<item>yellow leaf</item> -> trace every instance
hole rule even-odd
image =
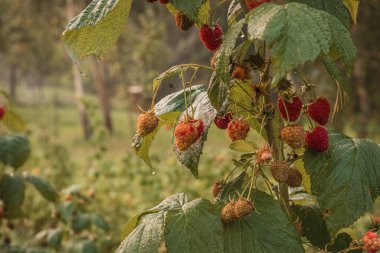
[[[344,3],[347,8],[348,9],[355,24],[356,24],[357,20],[357,16],[360,0],[344,0]]]

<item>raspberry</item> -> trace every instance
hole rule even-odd
[[[235,202],[229,202],[226,206],[225,205],[221,211],[222,222],[223,221],[225,223],[229,223],[233,222],[237,220],[237,216],[236,218],[234,210],[235,204]]]
[[[287,179],[285,183],[290,187],[300,187],[302,182],[302,174],[296,169],[292,168],[289,170],[289,174]]]
[[[221,181],[219,180],[218,180],[214,182],[212,188],[212,193],[214,198],[216,198],[223,186]]]
[[[181,12],[177,12],[175,16],[176,24],[176,26],[182,30],[182,31],[186,31],[190,29],[194,24],[194,22],[192,21],[185,15]]]
[[[222,43],[222,39],[223,33],[219,24],[218,24],[213,27],[208,26],[207,24],[203,24],[200,29],[199,32],[199,36],[205,47],[211,51],[217,50],[220,46]]]
[[[256,152],[256,161],[258,164],[270,162],[273,158],[273,155],[271,150],[269,146],[267,144],[265,147],[261,149]]]
[[[254,210],[253,205],[251,201],[245,198],[239,198],[236,202],[234,206],[234,213],[236,218],[239,219],[240,219],[251,214],[253,211]]]
[[[315,152],[325,152],[329,147],[329,138],[327,130],[324,127],[320,126],[315,127],[312,132],[307,132],[305,138],[306,142],[306,146],[311,150]]]
[[[290,170],[290,165],[283,161],[275,161],[270,164],[270,168],[273,178],[278,182],[285,182],[288,178]]]
[[[287,126],[282,128],[280,132],[280,139],[294,149],[298,149],[304,146],[305,142],[305,132],[302,125],[295,125],[293,126]]]
[[[6,111],[6,109],[2,106],[0,106],[0,120],[4,118]]]
[[[219,115],[218,114],[214,120],[215,125],[220,129],[225,129],[227,128],[229,123],[232,119],[233,115],[232,112],[228,112],[222,116]]]
[[[246,4],[249,9],[250,10],[251,10],[258,7],[259,6],[264,3],[270,2],[270,0],[245,0]]]
[[[246,70],[245,68],[241,66],[237,66],[234,70],[232,74],[232,78],[233,78],[237,79],[242,80],[246,79]]]
[[[160,0],[160,3],[163,4],[167,4],[171,1],[169,0]]]
[[[363,250],[364,250],[370,253],[376,253],[380,248],[380,238],[378,238],[377,234],[374,233],[370,231],[369,231],[363,236],[362,241],[363,239]]]
[[[331,108],[329,101],[325,98],[321,97],[317,99],[307,107],[307,113],[309,117],[321,125],[325,125],[328,121]]]
[[[174,131],[175,141],[177,147],[180,151],[184,151],[186,150],[199,139],[202,134],[204,129],[204,125],[202,121],[200,120],[185,120],[187,121],[186,123],[183,119],[176,127]]]
[[[284,101],[281,99],[278,100],[278,107],[282,118],[286,120],[288,120],[292,122],[297,120],[299,118],[302,108],[303,104],[301,100],[297,95],[290,100],[288,101]]]
[[[239,119],[237,120],[232,120],[228,125],[228,127],[227,132],[232,141],[243,140],[246,138],[250,129],[248,122],[244,119]]]
[[[156,117],[154,113],[149,111],[150,112],[146,112],[142,113],[138,116],[137,125],[137,133],[141,136],[145,136],[150,133],[154,131],[157,126],[159,121],[157,117]]]

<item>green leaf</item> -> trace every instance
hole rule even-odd
[[[174,210],[169,211],[166,218],[165,227],[165,236],[167,251],[170,252],[177,252],[190,253],[194,252],[201,253],[218,253],[223,252],[223,229],[222,224],[212,205],[208,200],[202,199],[198,199],[181,205],[181,209],[173,211]]]
[[[226,101],[228,96],[229,87],[227,83],[222,82],[216,74],[215,72],[214,72],[211,77],[209,84],[208,91],[208,95],[211,103],[214,108],[218,111],[222,108]]]
[[[248,27],[248,32],[250,39],[258,39],[266,41],[270,47],[272,54],[271,59],[273,64],[274,74],[272,83],[276,84],[290,71],[307,61],[311,61],[321,55],[322,56],[329,54],[332,48],[336,49],[337,54],[341,57],[349,72],[352,70],[356,55],[356,49],[350,37],[350,33],[336,17],[324,11],[318,10],[307,5],[298,3],[291,3],[283,5],[269,4],[264,4],[250,12],[247,17]]]
[[[201,119],[204,124],[204,130],[201,137],[194,143],[191,147],[184,151],[180,151],[173,142],[174,151],[177,157],[181,164],[188,168],[195,177],[198,177],[198,166],[203,147],[204,142],[206,141],[207,137],[208,130],[214,120],[216,115],[216,111],[212,105],[210,101],[206,90],[203,86],[199,85],[200,86],[195,86],[191,89],[195,89],[202,91],[196,96],[192,94],[192,106],[189,107],[188,112],[189,114],[194,116],[195,119]],[[182,120],[186,113],[185,112],[180,116],[179,121]],[[191,88],[187,88],[186,91],[187,93]]]
[[[209,1],[205,0],[194,0],[190,1],[186,0],[171,0],[171,4],[173,5],[176,10],[180,11],[186,15],[189,19],[198,24],[200,24],[200,20],[199,17],[203,17],[203,19],[204,19],[205,11],[203,10],[203,6],[207,4],[209,5]],[[207,22],[207,18],[206,20],[201,20],[204,22]]]
[[[253,214],[248,216],[241,220],[228,224],[224,225],[224,253],[245,253],[249,252],[260,253],[276,253],[280,252],[287,253],[293,253],[304,252],[300,238],[292,223],[289,220],[282,210],[278,202],[265,193],[256,190],[252,195],[253,200],[256,210]]]
[[[49,201],[54,202],[58,199],[58,194],[56,190],[51,186],[49,182],[42,178],[29,173],[27,173],[23,175],[26,181],[32,184],[40,193],[45,199]]]
[[[106,232],[109,230],[109,225],[102,215],[101,215],[97,213],[92,213],[91,216],[92,223],[93,223],[100,229],[101,229]]]
[[[230,200],[230,198],[236,197],[236,192],[240,190],[241,190],[242,185],[243,185],[246,174],[245,172],[242,172],[235,178],[227,182],[223,186],[220,190],[218,194],[217,199],[223,202],[226,202]]]
[[[288,0],[288,2],[297,2],[309,5],[309,6],[320,10],[325,11],[333,15],[339,19],[346,28],[350,28],[350,14],[348,10],[342,0]]]
[[[244,152],[252,152],[256,150],[257,146],[254,142],[252,142],[244,140],[239,140],[232,142],[229,147],[233,150],[235,151]]]
[[[62,34],[61,39],[67,51],[71,58],[77,61],[86,56],[94,54],[100,57],[112,46],[116,43],[116,41],[125,27],[129,14],[132,2],[132,0],[93,0],[80,14],[72,19],[66,27]]]
[[[2,121],[2,122],[11,132],[18,133],[24,133],[26,130],[26,125],[23,119],[15,112],[11,110],[7,110],[7,111]]]
[[[347,76],[349,75],[343,75],[334,61],[330,56],[326,55],[324,56],[321,57],[321,58],[328,73],[330,74],[331,78],[339,84],[339,87],[341,87],[343,92],[347,92],[348,90],[348,83]]]
[[[0,162],[5,165],[10,166],[16,169],[23,165],[29,156],[30,152],[30,147],[29,140],[25,137],[21,135],[7,135],[5,136],[0,136]]]
[[[0,199],[4,202],[5,212],[6,217],[12,218],[18,216],[20,212],[21,207],[24,201],[25,193],[25,184],[23,179],[21,176],[10,174],[3,174],[0,180]]]
[[[48,246],[56,249],[60,247],[64,235],[64,231],[59,228],[55,228],[57,229],[50,229],[48,234],[47,236],[47,240]]]
[[[74,231],[75,232],[80,232],[85,229],[89,228],[91,224],[91,216],[90,214],[82,213],[77,213],[73,218],[71,223],[71,227]]]
[[[319,205],[324,212],[329,213],[326,217],[327,226],[332,237],[341,229],[350,225],[372,207],[374,199],[380,194],[380,156],[380,147],[376,144],[368,140],[354,139],[344,135],[334,133],[330,135],[330,147],[327,153],[318,154],[307,150],[303,159],[307,173],[311,176],[312,190],[313,194],[316,195]]]
[[[245,23],[243,19],[238,22],[234,24],[230,27],[226,33],[223,38],[223,42],[219,50],[219,55],[216,62],[216,72],[221,81],[225,83],[229,83],[230,75],[230,64],[231,60],[230,57],[235,46],[236,42],[237,39]]]
[[[182,193],[180,194],[175,194],[169,197],[153,208],[145,212],[137,217],[138,222],[136,221],[136,217],[134,217],[127,223],[126,228],[123,232],[127,236],[120,245],[115,253],[154,253],[158,252],[158,248],[160,247],[164,232],[164,222],[167,211],[172,210],[179,210],[183,204],[188,202],[188,197]]]
[[[303,206],[297,205],[293,207],[292,206],[291,211],[295,220],[298,220],[302,225],[303,236],[305,236],[313,245],[318,247],[324,249],[326,245],[330,242],[330,238],[327,229],[326,223],[323,218],[322,211],[318,207],[314,206]]]
[[[343,1],[345,5],[349,11],[353,21],[356,25],[357,19],[357,15],[359,7],[360,0],[345,0]]]
[[[157,92],[155,91],[159,88],[163,81],[177,76],[181,77],[181,72],[185,72],[190,68],[195,70],[199,68],[200,66],[201,65],[193,64],[184,64],[182,65],[177,65],[170,68],[161,74],[153,80],[153,86],[152,84],[153,89],[153,92]]]
[[[241,6],[238,0],[232,0],[230,3],[227,14],[227,21],[229,26],[230,26],[236,23],[237,16],[241,13],[243,13],[241,7]]]
[[[334,242],[332,245],[329,245],[328,244],[327,249],[329,252],[338,253],[350,247],[350,243],[351,244],[353,240],[349,234],[345,233],[339,233]],[[353,253],[361,253],[364,251],[360,250],[351,250],[348,252]]]
[[[99,252],[97,247],[95,243],[93,241],[86,239],[81,239],[74,242],[74,247],[73,252],[78,253],[97,253]]]

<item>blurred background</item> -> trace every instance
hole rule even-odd
[[[101,252],[109,252],[117,246],[122,228],[129,218],[155,205],[162,199],[176,192],[185,191],[192,197],[204,196],[211,197],[210,185],[230,167],[230,159],[240,155],[228,150],[229,139],[213,126],[210,133],[200,165],[200,180],[193,179],[189,172],[180,166],[172,152],[170,127],[162,130],[153,144],[151,154],[155,169],[154,173],[131,152],[130,143],[135,131],[135,120],[139,110],[136,105],[148,110],[151,97],[151,86],[153,78],[173,65],[184,63],[195,63],[209,65],[211,54],[203,46],[198,37],[196,27],[185,33],[176,28],[173,16],[161,4],[150,4],[145,1],[134,1],[128,24],[117,44],[101,61],[90,57],[81,62],[81,74],[66,53],[60,40],[60,35],[69,19],[80,12],[91,1],[79,0],[0,0],[0,89],[9,93],[20,113],[28,123],[29,137],[32,143],[32,155],[23,169],[47,178],[66,198],[71,190],[85,197],[89,209],[99,211],[105,218],[111,229],[79,231],[78,235],[90,237],[96,242]],[[352,28],[353,37],[358,50],[358,59],[350,85],[349,103],[337,114],[331,126],[353,137],[370,138],[380,144],[380,94],[378,90],[380,79],[380,0],[361,2],[357,25]],[[43,199],[31,192],[26,199],[26,218],[7,224],[7,229],[0,240],[6,243],[30,245],[39,243],[35,236],[40,230],[57,226],[55,208],[46,204]],[[326,95],[335,102],[335,87],[319,61],[306,64],[304,70],[317,85],[320,94]],[[197,77],[197,83],[207,85],[209,76],[204,74]],[[172,91],[168,86],[162,89],[160,96]],[[218,145],[224,149],[214,149]]]

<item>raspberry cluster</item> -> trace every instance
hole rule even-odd
[[[190,146],[196,142],[201,136],[204,130],[204,123],[201,121],[203,120],[184,119],[177,125],[174,131],[175,142],[177,147],[180,151],[184,151],[190,148]]]
[[[210,26],[206,24],[203,24],[200,29],[199,32],[199,37],[203,43],[205,47],[211,51],[213,51],[217,50],[221,46],[223,33],[220,25],[218,23],[214,26]]]
[[[251,214],[254,210],[253,204],[251,200],[241,197],[236,201],[232,201],[227,204],[221,211],[221,217],[223,222],[226,223],[230,223],[236,221],[245,217]]]
[[[380,251],[380,238],[378,238],[377,234],[374,233],[370,231],[368,231],[363,237],[363,250],[367,251],[369,253],[376,253],[379,249]]]
[[[278,182],[282,183],[282,182],[286,183],[289,187],[300,187],[302,183],[302,175],[297,169],[293,168],[291,168],[289,164],[283,161],[273,161],[270,165],[270,170],[274,179]]]
[[[266,3],[270,2],[270,0],[245,0],[245,2],[249,10],[251,10],[258,7],[263,4]]]

